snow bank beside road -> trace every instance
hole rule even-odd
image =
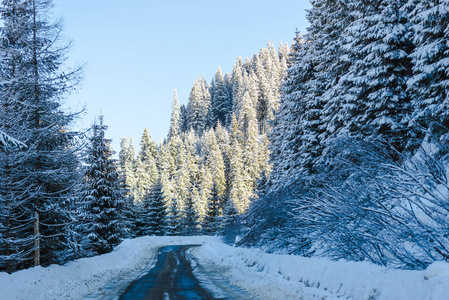
[[[115,283],[119,281],[131,282],[139,274],[139,270],[146,271],[154,261],[156,249],[162,246],[169,245],[192,244],[202,244],[206,241],[217,241],[217,238],[205,237],[143,237],[124,241],[112,252],[107,254],[88,258],[84,258],[68,263],[64,266],[52,265],[46,268],[40,267],[35,267],[9,274],[0,271],[0,296],[1,300],[18,299],[81,299],[85,296],[94,293],[101,294],[100,289],[109,283]]]
[[[432,265],[425,271],[410,271],[389,269],[368,263],[362,262],[333,261],[315,258],[306,258],[295,256],[269,254],[253,249],[234,248],[221,243],[211,242],[191,251],[201,260],[226,270],[223,274],[231,283],[251,293],[256,297],[264,300],[273,299],[330,299],[411,299],[445,300],[449,299],[449,263],[439,262]]]

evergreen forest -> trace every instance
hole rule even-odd
[[[307,12],[309,27],[304,34],[292,33],[292,43],[275,46],[270,42],[249,58],[236,58],[231,73],[224,74],[219,66],[214,78],[196,77],[185,105],[181,105],[175,89],[169,131],[161,143],[154,142],[145,127],[137,150],[131,138],[122,138],[116,160],[107,135],[107,116],[99,116],[88,131],[72,130],[81,112],[67,112],[62,105],[64,99],[79,86],[83,68],[66,66],[70,45],[61,38],[62,23],[50,21],[51,0],[2,0],[0,13],[3,24],[0,30],[0,271],[12,272],[38,265],[62,264],[75,259],[108,253],[124,239],[147,235],[218,235],[231,245],[257,248],[270,252],[355,261],[368,261],[379,265],[405,269],[424,269],[433,261],[449,261],[449,2],[444,0],[310,0],[311,7]]]

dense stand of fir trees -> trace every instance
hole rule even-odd
[[[289,65],[280,104],[270,136],[273,168],[269,181],[258,189],[258,198],[243,219],[246,227],[240,244],[261,247],[270,251],[280,250],[308,256],[316,255],[339,259],[363,261],[404,268],[423,268],[435,260],[449,260],[448,218],[449,206],[448,166],[449,101],[449,2],[433,0],[377,0],[371,1],[349,0],[312,0],[307,16],[310,26],[304,36],[297,35],[288,61]]]
[[[289,46],[281,44],[278,51],[270,44],[245,62],[240,58],[235,62],[232,74],[223,74],[220,67],[209,85],[204,78],[197,78],[193,85],[187,106],[180,106],[175,90],[170,127],[167,139],[159,145],[152,141],[147,130],[144,131],[140,144],[140,149],[137,154],[131,140],[121,139],[120,164],[128,190],[128,194],[132,199],[140,212],[142,220],[140,226],[150,226],[145,229],[145,234],[223,234],[236,224],[237,216],[242,214],[248,207],[262,173],[270,174],[268,141],[267,136],[271,129],[271,124],[280,99],[281,83],[286,71]],[[155,228],[153,213],[162,227]]]
[[[280,86],[287,66],[288,46],[282,44],[278,51],[270,44],[244,63],[239,57],[231,74],[224,75],[219,68],[210,85],[200,77],[195,81],[187,106],[180,106],[175,93],[170,130],[167,138],[160,146],[153,142],[148,132],[144,131],[137,156],[131,142],[123,140],[118,162],[112,158],[113,152],[105,135],[106,127],[101,116],[99,124],[94,124],[84,140],[84,134],[72,131],[70,127],[77,114],[65,113],[61,107],[61,99],[74,88],[79,80],[80,69],[69,70],[63,65],[68,47],[60,39],[61,23],[51,23],[48,18],[51,0],[2,0],[1,5],[1,17],[4,25],[0,32],[0,186],[0,271],[11,272],[32,266],[64,262],[81,257],[107,253],[124,238],[145,235],[168,235],[221,234],[234,229],[238,215],[246,211],[261,174],[269,174],[267,136],[280,96]]]
[[[104,135],[106,127],[101,123],[93,126],[86,148],[83,148],[83,135],[69,129],[77,114],[67,114],[61,107],[61,98],[74,89],[80,78],[80,68],[69,69],[64,66],[68,45],[60,40],[61,22],[52,23],[48,18],[51,0],[2,0],[0,6],[2,25],[0,32],[0,265],[0,271],[12,272],[32,266],[62,263],[75,258],[109,252],[126,236],[130,236],[135,212],[132,204],[125,195],[125,186],[118,172],[118,163],[111,158],[112,151]]]

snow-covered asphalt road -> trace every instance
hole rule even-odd
[[[133,282],[120,297],[121,300],[126,300],[153,299],[157,300],[164,299],[176,300],[181,299],[230,299],[231,297],[222,293],[218,295],[214,295],[213,291],[206,289],[202,284],[201,280],[194,276],[191,263],[186,255],[186,250],[193,247],[198,247],[202,245],[177,245],[163,247],[158,249],[157,261],[155,266],[146,274]]]

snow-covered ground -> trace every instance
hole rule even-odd
[[[0,299],[114,299],[130,282],[150,268],[154,262],[157,248],[165,245],[202,244],[202,247],[192,248],[189,253],[205,268],[211,268],[216,277],[221,276],[223,280],[245,291],[255,299],[421,299],[449,300],[449,264],[441,262],[434,263],[426,271],[406,271],[389,269],[362,262],[331,261],[323,259],[312,259],[293,256],[269,254],[253,249],[234,248],[224,244],[217,237],[144,237],[130,240],[126,240],[111,253],[90,258],[84,258],[61,266],[53,265],[46,268],[38,267],[20,271],[12,274],[0,273]]]
[[[296,256],[269,254],[253,249],[237,248],[213,241],[191,251],[199,260],[221,269],[222,275],[228,278],[231,284],[238,286],[254,295],[258,299],[405,299],[409,300],[416,299],[438,299],[445,300],[449,299],[449,263],[437,262],[424,271],[410,271],[389,269],[364,262],[331,261],[326,259],[306,258]]]

